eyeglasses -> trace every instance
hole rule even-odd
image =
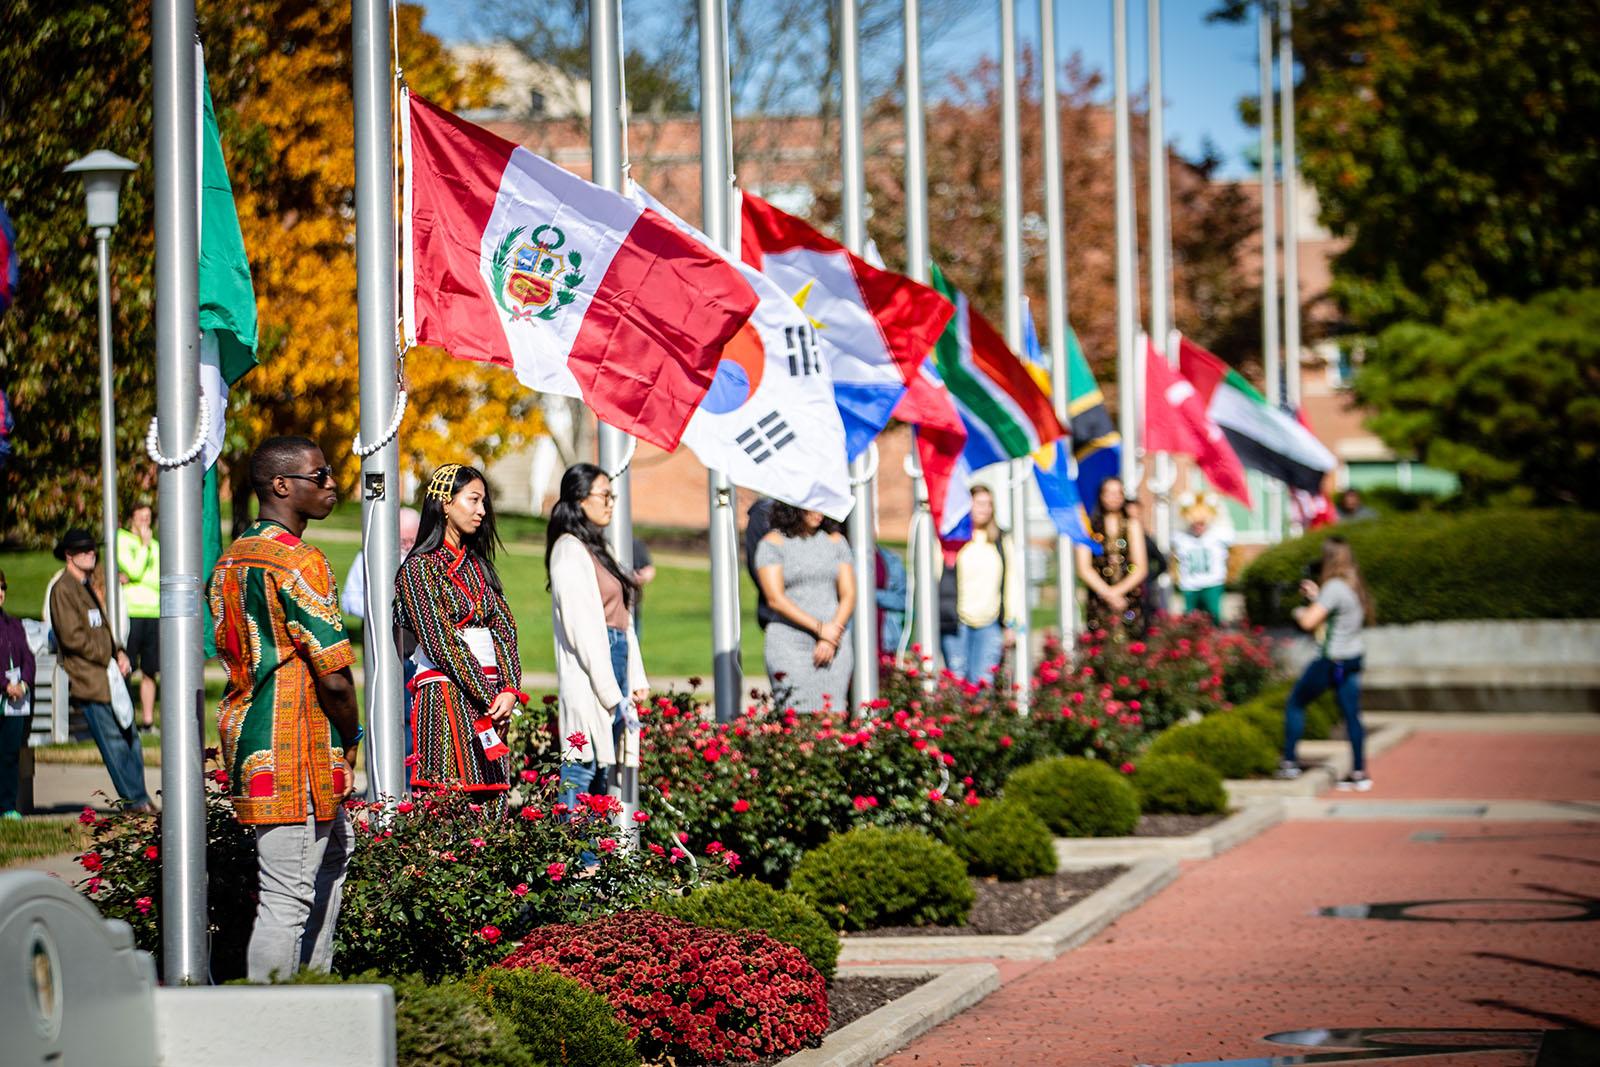
[[[604,493],[594,492],[589,493],[589,498],[598,498],[613,504],[617,501],[618,495],[614,492],[608,491]]]
[[[335,475],[334,468],[330,465],[326,465],[307,474],[292,473],[279,476],[290,479],[311,481],[319,486],[330,487],[335,484]]]

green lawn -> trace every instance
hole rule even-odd
[[[74,818],[31,818],[21,821],[0,821],[0,870],[20,863],[81,849],[84,844],[81,828]]]

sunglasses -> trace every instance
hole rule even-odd
[[[604,493],[592,492],[588,497],[601,499],[613,504],[617,501],[618,495],[614,492],[609,491]]]
[[[326,465],[306,474],[284,474],[279,476],[289,479],[310,481],[322,487],[332,487],[335,483],[335,475],[334,468],[330,465]]]

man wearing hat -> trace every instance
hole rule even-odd
[[[52,579],[47,597],[48,621],[55,634],[60,663],[69,680],[69,703],[84,716],[119,796],[133,810],[149,811],[154,807],[145,786],[141,746],[133,728],[130,703],[126,724],[119,721],[112,703],[112,669],[120,676],[114,684],[122,685],[132,666],[115,638],[112,620],[108,618],[100,595],[91,584],[97,562],[98,541],[85,529],[70,529],[60,540],[53,553],[66,567]]]

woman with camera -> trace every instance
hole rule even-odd
[[[1342,714],[1352,751],[1352,771],[1337,784],[1340,790],[1367,791],[1373,783],[1365,768],[1364,731],[1360,716],[1360,677],[1364,658],[1363,627],[1375,621],[1375,608],[1359,572],[1349,543],[1339,536],[1329,536],[1323,543],[1318,582],[1308,577],[1299,586],[1307,603],[1293,610],[1293,619],[1302,630],[1320,634],[1318,655],[1303,672],[1290,693],[1285,711],[1285,747],[1278,778],[1296,778],[1302,773],[1294,755],[1303,730],[1306,707],[1331,688]]]

